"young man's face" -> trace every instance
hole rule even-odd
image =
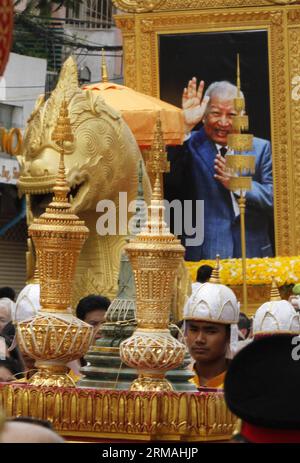
[[[100,309],[95,309],[93,310],[88,312],[83,320],[87,323],[93,326],[95,335],[94,337],[95,341],[101,337],[101,333],[99,331],[101,327],[101,325],[105,322],[105,318],[106,310]]]
[[[233,99],[223,99],[218,96],[212,96],[209,104],[208,111],[203,120],[204,124],[204,128],[207,135],[213,142],[219,144],[223,146],[227,146],[227,135],[233,132],[232,123],[232,119],[237,113],[234,107],[234,103]]]
[[[188,348],[191,355],[196,362],[212,362],[222,357],[225,357],[226,352],[229,341],[229,333],[224,324],[213,323],[202,321],[187,321],[185,335]]]

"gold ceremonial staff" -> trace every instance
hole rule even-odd
[[[226,155],[226,168],[230,176],[229,189],[238,195],[237,200],[240,212],[241,236],[242,269],[243,281],[243,310],[247,313],[247,286],[246,263],[246,241],[245,226],[246,192],[252,189],[252,179],[251,174],[255,173],[255,156],[242,153],[253,150],[253,134],[242,133],[248,130],[249,126],[248,116],[245,113],[245,100],[241,93],[240,86],[240,62],[238,53],[237,58],[237,96],[234,100],[234,104],[237,115],[233,117],[233,127],[234,133],[228,135],[228,148],[234,152]]]

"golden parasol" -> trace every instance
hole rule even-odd
[[[130,128],[134,135],[138,144],[141,148],[152,146],[155,132],[157,119],[160,118],[165,145],[173,145],[182,144],[184,136],[183,114],[181,109],[157,98],[138,92],[128,87],[110,82],[101,82],[95,84],[85,85],[82,89],[95,91],[99,92],[107,104],[120,111],[124,119]]]

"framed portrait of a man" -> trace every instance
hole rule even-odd
[[[273,207],[273,186],[271,142],[268,42],[268,32],[264,30],[231,31],[175,34],[159,34],[159,76],[160,98],[181,107],[182,89],[187,86],[185,109],[195,99],[199,98],[199,107],[205,100],[205,95],[210,98],[203,116],[195,119],[195,125],[187,135],[183,147],[169,148],[169,158],[171,162],[171,172],[166,176],[165,189],[165,196],[170,202],[180,199],[183,212],[181,231],[186,250],[186,259],[196,261],[204,259],[214,259],[217,254],[224,258],[241,258],[240,213],[238,203],[238,194],[229,190],[229,182],[225,181],[226,155],[228,148],[227,136],[234,131],[233,122],[235,112],[234,99],[237,95],[237,90],[234,86],[239,72],[243,94],[246,102],[246,110],[249,117],[249,131],[255,135],[253,148],[246,153],[255,156],[255,171],[253,175],[251,191],[246,193],[246,252],[248,257],[272,257],[275,253]],[[204,88],[200,99],[197,91],[200,80],[204,80]],[[171,226],[176,234],[178,219],[174,213]],[[222,177],[218,171],[218,155],[223,163]],[[197,106],[183,110],[186,117],[190,111],[198,111]],[[192,76],[196,76],[198,83],[191,83]],[[237,55],[239,55],[239,69],[237,72]],[[190,95],[194,88],[196,94]]]

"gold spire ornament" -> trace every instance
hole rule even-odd
[[[106,60],[105,51],[103,47],[102,49],[102,53],[101,70],[101,79],[102,83],[105,83],[109,81],[108,77],[108,73]]]
[[[131,262],[135,278],[136,290],[136,308],[137,328],[133,335],[121,343],[120,348],[121,360],[131,367],[137,369],[139,376],[131,385],[131,391],[169,391],[173,389],[165,377],[166,372],[177,367],[183,362],[186,350],[185,346],[173,337],[168,329],[169,323],[171,299],[177,270],[183,258],[184,249],[179,240],[171,234],[164,220],[164,210],[160,180],[160,176],[166,167],[166,156],[165,149],[162,150],[163,141],[160,123],[157,124],[157,145],[152,150],[152,157],[150,165],[155,175],[155,183],[151,201],[148,210],[148,219],[140,234],[133,238],[125,248]]]
[[[226,154],[226,170],[230,176],[229,185],[229,189],[238,194],[238,203],[240,211],[241,237],[242,270],[243,278],[243,311],[247,312],[248,301],[247,300],[247,287],[246,264],[246,243],[245,220],[246,199],[245,195],[247,191],[251,190],[252,186],[252,179],[251,175],[255,173],[255,156],[243,154],[244,151],[253,151],[253,135],[242,133],[243,131],[248,130],[248,116],[245,115],[245,102],[244,98],[241,94],[240,75],[240,62],[238,53],[237,58],[237,96],[234,100],[234,105],[237,115],[233,117],[233,125],[234,133],[228,135],[228,147],[234,154]]]
[[[212,272],[211,276],[209,280],[210,283],[220,284],[221,283],[220,276],[220,256],[218,253],[216,256],[216,264]]]
[[[281,301],[282,299],[277,285],[276,280],[274,276],[272,276],[272,283],[270,297],[270,301]]]
[[[151,180],[152,185],[154,186],[156,177],[156,173],[159,173],[160,187],[162,191],[162,197],[164,197],[163,186],[163,173],[170,173],[170,163],[167,159],[164,142],[162,134],[162,126],[160,116],[156,122],[156,129],[154,135],[154,140],[151,149],[146,151],[146,157],[147,159],[146,164],[147,172]]]
[[[92,327],[73,316],[71,308],[71,294],[77,259],[89,232],[84,223],[73,213],[67,196],[70,190],[66,180],[64,160],[65,144],[73,142],[66,100],[62,102],[57,124],[52,134],[52,138],[60,148],[60,160],[56,183],[53,189],[54,195],[53,200],[40,217],[34,220],[33,224],[29,227],[29,235],[32,239],[36,250],[37,264],[39,270],[40,298],[41,309],[36,317],[24,321],[17,324],[17,335],[20,348],[26,355],[36,360],[36,365],[39,371],[30,379],[30,383],[37,385],[45,385],[74,386],[73,381],[68,377],[66,363],[77,358],[82,357],[87,350],[92,339],[93,333]]]

